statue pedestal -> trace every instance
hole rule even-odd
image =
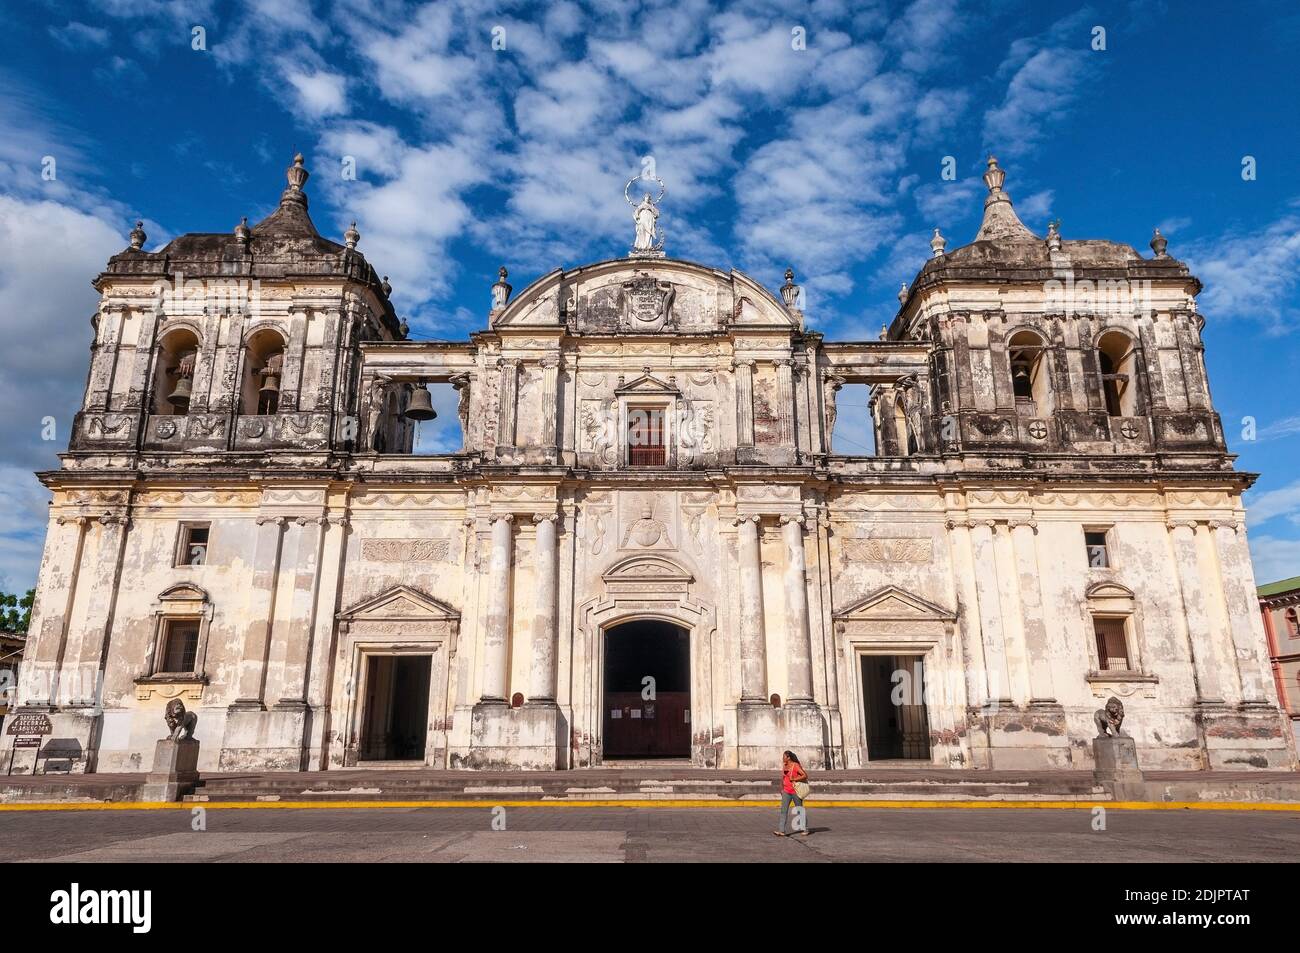
[[[147,775],[140,799],[145,802],[176,802],[193,788],[199,777],[197,769],[200,742],[195,738],[174,740],[166,739],[157,741],[152,771]]]
[[[1106,736],[1093,739],[1093,748],[1095,764],[1094,777],[1097,783],[1107,787],[1116,800],[1145,800],[1145,780],[1138,764],[1135,740],[1129,737],[1117,736]]]

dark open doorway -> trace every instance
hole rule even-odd
[[[918,759],[927,761],[931,758],[927,710],[923,694],[923,672],[922,655],[862,655],[861,666],[868,760]]]
[[[690,757],[690,636],[686,629],[670,623],[653,620],[636,620],[607,630],[604,635],[605,647],[603,723],[603,759],[684,758]]]
[[[359,760],[404,760],[423,761],[425,754],[431,667],[431,655],[372,655],[367,658],[366,692]]]

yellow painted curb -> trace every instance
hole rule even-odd
[[[684,809],[704,808],[725,809],[750,808],[777,809],[778,801],[747,800],[743,801],[638,799],[554,800],[475,800],[378,801],[111,802],[35,802],[0,804],[0,812],[31,811],[76,811],[191,810],[197,807],[211,810],[286,809],[331,810],[368,809],[448,809],[479,810],[497,807],[532,808],[661,808]],[[810,810],[859,809],[981,809],[1088,810],[1098,807],[1109,809],[1141,811],[1179,810],[1222,811],[1271,811],[1300,813],[1300,803],[1260,802],[1026,801],[849,800],[809,802]]]

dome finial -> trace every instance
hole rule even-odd
[[[505,266],[500,266],[498,280],[491,286],[492,311],[496,312],[504,309],[509,299],[512,287],[506,280],[508,273]]]
[[[296,153],[291,166],[286,169],[286,177],[288,184],[281,197],[281,204],[288,202],[295,202],[305,206],[308,202],[303,188],[310,175],[304,164],[304,156],[300,153]]]
[[[990,155],[987,160],[987,169],[983,176],[985,182],[991,194],[1001,193],[1006,174],[999,166],[996,157]]]
[[[947,241],[941,234],[940,230],[937,226],[934,230],[933,236],[930,242],[933,258],[944,257]]]
[[[143,220],[137,220],[129,236],[130,246],[133,250],[141,250],[144,243],[147,239],[147,236],[143,229]]]
[[[794,281],[794,273],[792,268],[788,267],[785,272],[785,283],[780,290],[782,298],[787,308],[795,308],[797,304],[798,294],[798,287]]]
[[[975,240],[1012,241],[1037,240],[1037,238],[1018,218],[1009,195],[1003,188],[1007,173],[999,167],[997,158],[990,154],[987,161],[987,168],[982,178],[989,190],[984,203],[984,213],[980,229]]]
[[[1154,231],[1150,245],[1157,259],[1167,257],[1167,251],[1168,241],[1161,233],[1157,226]]]
[[[1059,233],[1060,219],[1049,222],[1046,243],[1050,252],[1059,252],[1062,246],[1060,232]]]

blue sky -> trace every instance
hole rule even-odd
[[[95,294],[88,283],[142,217],[153,249],[178,232],[231,230],[243,214],[253,223],[275,205],[293,151],[307,154],[312,214],[321,232],[337,240],[355,218],[364,252],[391,281],[416,337],[461,337],[485,323],[489,286],[504,263],[517,290],[547,270],[625,254],[632,232],[621,188],[649,154],[668,187],[662,217],[669,254],[746,271],[775,289],[789,264],[804,285],[810,322],[836,338],[873,337],[896,310],[895,290],[925,262],[931,228],[941,227],[952,248],[971,240],[980,218],[984,156],[996,153],[1021,216],[1039,234],[1057,217],[1065,237],[1125,240],[1144,252],[1156,224],[1207,285],[1201,301],[1213,393],[1240,468],[1263,474],[1251,495],[1250,533],[1260,582],[1300,573],[1300,408],[1293,396],[1300,317],[1300,133],[1296,113],[1300,10],[1285,3],[1224,3],[788,2],[722,6],[685,0],[653,4],[314,2],[306,0],[40,0],[10,7],[0,45],[0,316],[7,345],[0,354],[0,493],[10,517],[0,534],[0,589],[26,588],[38,568],[47,496],[30,471],[55,466],[84,383]],[[60,422],[55,440],[40,439],[45,415]],[[944,156],[956,160],[957,180],[941,179]],[[356,159],[356,180],[342,176],[342,156]],[[56,178],[41,178],[44,157],[55,157]],[[1245,156],[1255,158],[1256,178],[1242,180]],[[1243,439],[1245,417],[1255,420],[1256,439]],[[862,426],[845,407],[841,427]]]

